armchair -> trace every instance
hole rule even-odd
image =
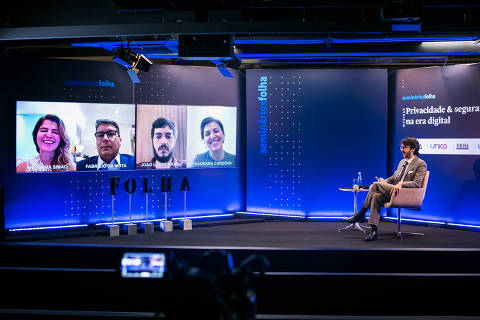
[[[396,234],[398,238],[403,239],[403,234],[401,230],[401,208],[408,208],[419,209],[422,205],[425,195],[427,185],[429,177],[429,171],[426,171],[424,179],[421,188],[401,188],[396,196],[392,196],[389,202],[385,203],[384,206],[386,208],[398,208],[397,221],[397,232]],[[420,233],[404,233],[406,234],[424,236],[424,234]]]

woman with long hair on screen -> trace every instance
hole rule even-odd
[[[196,155],[196,156],[191,167],[230,167],[235,166],[236,156],[227,152],[222,148],[225,140],[225,134],[223,125],[221,121],[212,117],[208,117],[202,120],[200,128],[201,130],[201,137],[205,145],[208,149],[208,151],[204,153]]]
[[[16,170],[18,172],[34,172],[57,171],[75,171],[75,165],[70,150],[70,142],[65,130],[65,126],[62,120],[56,115],[49,114],[40,118],[37,122],[32,133],[34,144],[39,155],[32,159],[29,159],[19,164]]]

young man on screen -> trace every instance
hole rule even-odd
[[[95,134],[98,156],[94,156],[81,161],[77,163],[77,171],[98,170],[121,170],[134,169],[135,165],[134,158],[132,155],[124,154],[119,154],[119,150],[121,145],[122,140],[120,136],[120,132],[118,124],[115,121],[106,119],[101,119],[96,121],[96,130]]]
[[[362,222],[368,209],[370,208],[370,215],[368,223],[370,224],[371,230],[364,238],[367,242],[377,239],[377,229],[380,218],[380,210],[384,203],[388,202],[393,194],[397,194],[401,188],[421,188],[427,169],[426,162],[418,157],[420,144],[416,138],[406,137],[401,142],[400,147],[403,157],[398,166],[394,174],[390,177],[386,179],[380,178],[371,185],[362,208],[354,215],[344,220],[350,223]]]
[[[151,134],[153,153],[154,156],[150,162],[145,162],[137,163],[136,167],[139,169],[161,169],[182,168],[186,168],[186,161],[176,159],[174,154],[177,136],[177,130],[174,122],[165,118],[158,118],[152,123]]]

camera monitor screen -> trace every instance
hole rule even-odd
[[[165,259],[165,254],[161,253],[125,253],[121,261],[121,273],[122,277],[145,278],[163,278],[165,271],[166,266]]]

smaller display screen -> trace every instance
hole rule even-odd
[[[165,271],[166,266],[165,259],[165,254],[161,253],[125,253],[121,261],[121,273],[122,277],[135,278],[163,278]]]

